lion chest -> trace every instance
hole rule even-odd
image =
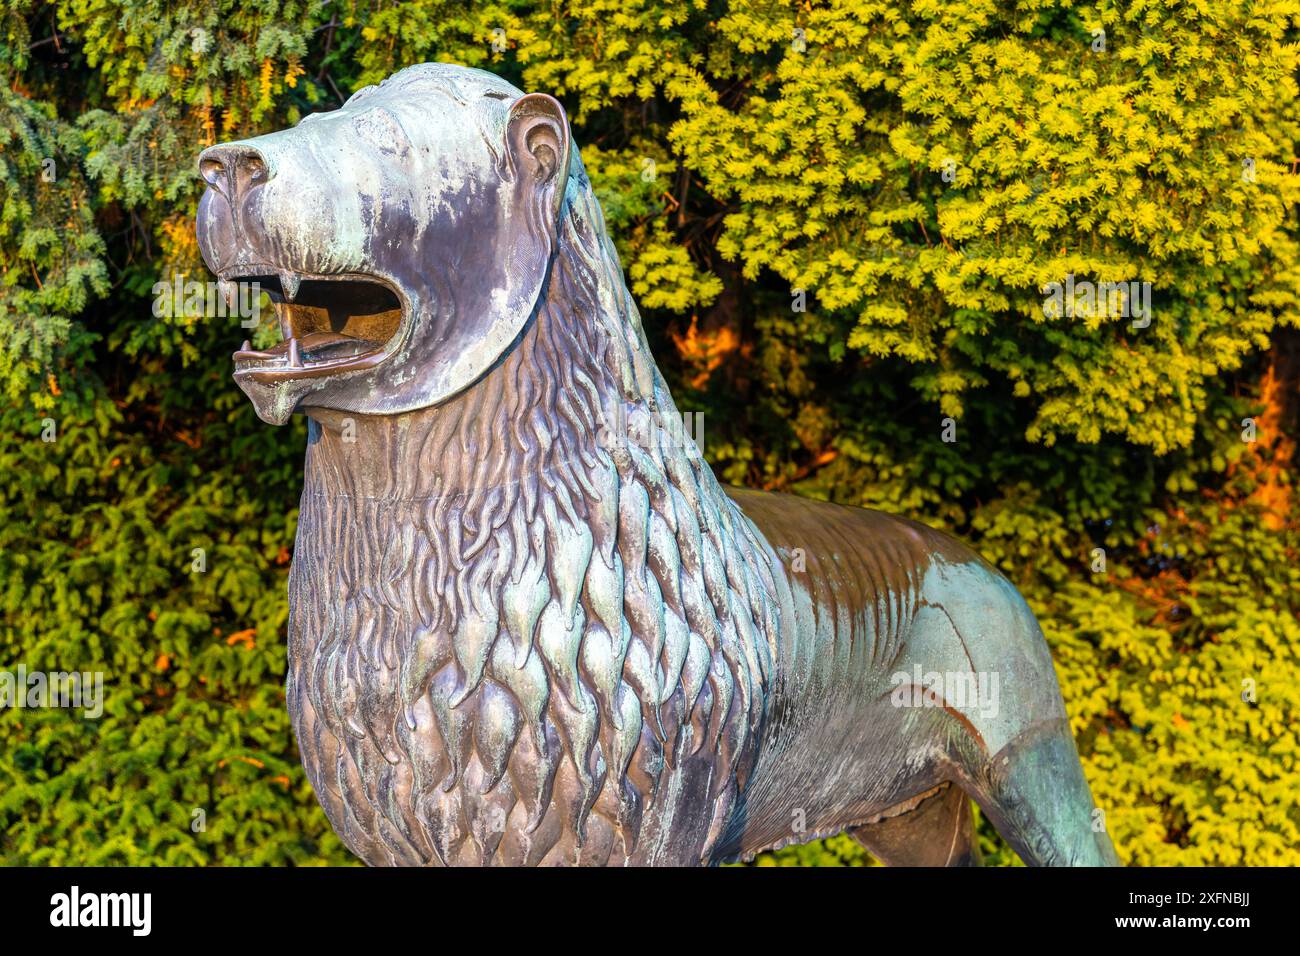
[[[711,723],[702,719],[714,692],[706,685],[693,721],[672,702],[651,722],[625,684],[607,701],[584,676],[565,688],[537,647],[520,652],[494,619],[513,610],[504,604],[492,619],[462,617],[453,629],[426,626],[436,594],[426,593],[428,575],[394,573],[401,561],[357,561],[334,544],[348,536],[310,512],[305,501],[290,584],[289,709],[307,775],[336,832],[359,857],[374,865],[541,865],[698,864],[720,832],[734,797],[710,747],[693,747]]]

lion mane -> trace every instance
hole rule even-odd
[[[652,358],[599,205],[575,148],[561,216],[561,239],[541,302],[514,346],[476,384],[442,405],[400,416],[359,416],[313,411],[290,592],[289,702],[308,775],[336,830],[357,854],[371,864],[692,864],[712,861],[754,762],[777,629],[778,560],[767,542],[718,484],[693,442],[683,439],[680,418]]]

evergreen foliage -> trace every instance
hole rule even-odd
[[[1299,2],[1286,0],[1088,2],[963,0],[588,0],[581,2],[410,0],[0,0],[0,669],[105,672],[105,712],[98,720],[63,709],[0,709],[0,864],[319,864],[351,861],[317,807],[295,753],[284,704],[285,575],[291,557],[305,428],[262,426],[231,380],[229,354],[246,334],[233,319],[153,314],[151,288],[176,276],[208,282],[193,236],[202,146],[281,128],[410,63],[439,59],[482,67],[564,101],[654,346],[683,410],[705,412],[705,451],[724,480],[906,513],[966,537],[1022,589],[1048,634],[1088,776],[1122,860],[1132,864],[1300,864],[1296,725],[1300,704],[1300,518],[1290,477],[1300,397]],[[1075,300],[1053,311],[1043,288],[1067,281],[1150,283],[1150,325]],[[866,855],[843,837],[763,856],[761,864],[864,864]],[[989,827],[981,828],[990,861],[1015,862]]]

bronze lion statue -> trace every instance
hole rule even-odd
[[[307,775],[337,834],[368,864],[695,865],[750,858],[763,850],[846,831],[891,865],[978,864],[969,803],[972,797],[1028,864],[1106,865],[1117,862],[1078,760],[1047,647],[1032,614],[1011,584],[969,549],[941,532],[882,513],[721,486],[690,439],[654,361],[561,104],[476,69],[431,63],[406,69],[294,128],[202,151],[198,235],[203,257],[224,288],[256,280],[274,301],[283,342],[264,351],[247,344],[234,354],[234,376],[263,420],[278,425],[299,411],[310,418],[304,487],[290,581],[288,704]]]

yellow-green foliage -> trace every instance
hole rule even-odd
[[[229,323],[152,315],[150,287],[176,273],[206,280],[193,239],[199,147],[286,126],[407,64],[436,58],[485,68],[563,99],[656,351],[684,410],[705,412],[706,452],[724,479],[910,514],[964,535],[1023,589],[1049,638],[1088,775],[1123,860],[1136,864],[1300,864],[1296,723],[1300,704],[1300,520],[1288,471],[1298,429],[1287,355],[1300,352],[1298,1],[866,0],[590,0],[579,2],[408,0],[0,0],[0,391],[0,666],[106,671],[106,716],[93,722],[63,711],[0,711],[0,863],[305,863],[349,860],[315,804],[294,752],[283,708],[285,584],[299,491],[303,429],[261,426],[229,379],[228,353],[245,333]],[[1044,286],[1067,279],[1151,283],[1151,321],[1044,307]],[[863,865],[866,855],[845,836],[760,857],[760,865]],[[984,823],[980,840],[992,863],[1015,859]],[[204,548],[209,570],[192,573],[193,548]],[[957,442],[941,441],[943,418],[952,418]]]
[[[1133,579],[1095,585],[1070,584],[1056,595],[1048,630],[1078,736],[1090,745],[1087,767],[1099,805],[1110,808],[1109,826],[1129,862],[1145,865],[1296,865],[1300,838],[1300,822],[1294,809],[1300,788],[1295,718],[1300,709],[1297,650],[1300,646],[1300,567],[1275,536],[1260,534],[1247,514],[1207,509],[1204,525],[1172,530],[1170,546],[1209,561],[1224,558],[1225,568],[1178,588],[1176,599],[1187,619],[1165,627],[1151,620],[1149,602],[1160,602],[1160,591]]]

